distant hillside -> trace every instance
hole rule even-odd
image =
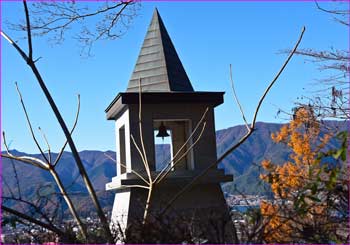
[[[257,194],[265,191],[259,178],[260,170],[260,164],[263,159],[270,159],[277,163],[283,163],[288,157],[289,153],[286,147],[280,144],[275,144],[271,139],[271,133],[276,132],[281,128],[282,124],[266,123],[262,123],[258,122],[256,125],[256,130],[251,137],[231,154],[225,158],[219,166],[220,168],[224,168],[226,173],[234,174],[234,183],[223,183],[223,190],[229,193],[236,193],[235,188],[240,192],[247,194]],[[246,132],[246,127],[242,125],[222,130],[217,131],[217,152],[219,156],[228,148],[239,140]]]
[[[270,194],[270,189],[260,180],[259,176],[262,171],[260,163],[263,159],[268,159],[277,164],[282,164],[287,160],[290,153],[287,147],[282,144],[276,144],[271,139],[271,133],[277,132],[284,124],[268,123],[258,122],[256,125],[256,130],[251,137],[234,152],[225,158],[219,166],[221,168],[225,169],[225,173],[230,173],[234,175],[234,181],[230,183],[223,183],[222,188],[225,192],[235,194],[241,193],[248,194]],[[216,135],[217,141],[217,150],[219,156],[230,146],[239,140],[246,132],[245,126],[241,125],[217,131]],[[332,128],[340,132],[346,130],[347,126],[346,122],[334,121],[324,121],[325,125],[329,128]]]
[[[271,133],[278,131],[282,125],[273,123],[264,123],[258,122],[256,130],[248,140],[222,162],[219,167],[225,169],[225,172],[234,175],[234,182],[222,184],[223,190],[229,193],[242,192],[246,194],[253,194],[262,193],[267,190],[260,184],[259,175],[261,170],[259,166],[263,159],[270,159],[276,163],[282,163],[288,159],[288,150],[282,144],[274,144],[270,137]],[[115,158],[115,152],[110,151],[106,152],[96,151],[81,151],[80,155],[93,184],[101,199],[103,206],[110,210],[113,200],[113,193],[104,191],[105,183],[109,182],[116,172],[115,163],[104,155],[108,154]],[[65,151],[58,166],[58,170],[65,186],[69,186],[69,192],[75,193],[74,198],[80,209],[89,212],[93,206],[89,199],[86,196],[86,191],[74,162],[71,153]],[[22,163],[16,163],[16,167],[23,195],[30,199],[39,193],[36,192],[40,186],[50,186],[53,180],[47,172]],[[236,126],[230,128],[217,131],[217,149],[218,155],[222,154],[225,150],[239,140],[246,132],[245,126]],[[14,173],[11,160],[2,158],[3,186],[3,196],[10,195],[8,186],[14,187],[11,190],[16,193]],[[347,126],[343,123],[333,121],[326,124],[345,130]],[[157,152],[162,152],[161,149],[168,149],[168,146],[159,145]],[[156,158],[161,161],[165,160],[163,155],[160,155]],[[22,155],[24,154],[13,150],[14,155]],[[40,155],[34,154],[34,158]],[[54,158],[58,154],[53,154]]]

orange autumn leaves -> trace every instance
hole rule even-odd
[[[270,243],[276,242],[283,243],[286,241],[286,237],[289,237],[292,231],[291,227],[292,227],[291,221],[277,215],[275,215],[279,213],[278,211],[279,207],[277,205],[273,205],[265,201],[262,201],[260,205],[261,214],[265,217],[268,221],[264,228],[263,235],[264,236],[264,240]]]
[[[271,135],[272,140],[277,143],[285,143],[291,150],[288,161],[281,165],[277,165],[268,160],[263,160],[261,164],[266,173],[259,175],[261,179],[270,184],[275,200],[275,202],[263,201],[260,206],[261,214],[266,218],[266,226],[264,232],[265,239],[269,242],[291,242],[288,238],[295,228],[296,223],[291,220],[299,218],[297,217],[285,217],[285,213],[283,209],[294,207],[295,198],[301,189],[309,183],[317,173],[319,169],[319,161],[316,161],[318,153],[327,144],[331,137],[329,133],[321,137],[319,124],[314,115],[312,109],[305,107],[301,107],[296,110],[290,123],[283,126],[280,131]],[[316,205],[314,207],[320,210]]]
[[[296,111],[292,121],[288,124],[284,125],[278,133],[272,133],[271,137],[274,142],[279,143],[284,143],[291,149],[290,160],[281,165],[274,165],[271,161],[267,160],[262,161],[262,167],[266,170],[267,174],[263,174],[259,177],[272,185],[271,186],[274,195],[283,198],[288,197],[288,193],[298,189],[305,184],[305,180],[309,177],[310,166],[316,164],[316,158],[319,150],[325,146],[331,137],[331,135],[325,134],[320,140],[320,132],[319,125],[310,109],[302,107]],[[319,145],[315,146],[318,139],[322,142]]]

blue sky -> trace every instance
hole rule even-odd
[[[226,91],[224,104],[216,108],[216,129],[222,129],[243,123],[238,109],[233,100],[229,79],[229,64],[233,65],[233,75],[237,92],[248,119],[252,118],[256,104],[265,88],[285,60],[286,54],[279,54],[280,50],[292,48],[298,37],[303,26],[307,28],[300,47],[304,48],[327,49],[334,47],[341,49],[348,49],[349,39],[347,29],[333,21],[331,16],[318,10],[313,2],[144,2],[126,35],[117,40],[97,42],[93,48],[93,57],[87,59],[79,56],[80,49],[77,43],[68,37],[62,45],[53,46],[44,39],[34,39],[34,57],[43,57],[37,64],[68,125],[72,125],[76,109],[76,94],[81,94],[81,113],[76,131],[73,136],[79,150],[115,150],[114,122],[105,120],[104,110],[118,93],[125,90],[134,66],[154,9],[157,7],[191,81],[196,91]],[[1,84],[2,128],[6,133],[10,147],[27,152],[38,152],[30,136],[14,85],[15,80],[19,84],[35,129],[39,126],[45,131],[53,151],[57,151],[64,141],[63,135],[33,75],[18,54],[3,38],[1,42],[2,63]],[[273,122],[286,122],[274,117],[279,107],[289,112],[297,98],[314,88],[309,84],[328,74],[318,70],[314,63],[307,62],[302,58],[295,55],[264,103],[258,117],[258,121]],[[3,24],[4,20],[17,21],[22,19],[22,4],[18,2],[1,2],[2,8],[2,28],[15,38],[21,46],[26,49],[26,42],[16,38],[17,34],[10,30]],[[326,8],[334,3],[322,3]]]

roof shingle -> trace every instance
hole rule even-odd
[[[152,19],[147,32],[133,72],[128,84],[127,91],[125,92],[139,92],[139,81],[141,77],[142,92],[162,92],[183,91],[194,92],[193,88],[171,40],[157,9],[155,9]]]

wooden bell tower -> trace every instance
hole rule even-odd
[[[145,168],[137,149],[130,139],[132,135],[136,142],[140,144],[139,125],[139,82],[141,78],[142,116],[143,137],[152,176],[156,176],[164,166],[164,161],[167,162],[176,155],[182,155],[187,152],[183,158],[178,161],[170,173],[155,189],[152,199],[152,211],[156,212],[169,202],[171,198],[204,169],[217,160],[215,128],[214,121],[214,108],[223,102],[223,92],[196,92],[193,88],[159,14],[156,8],[154,13],[133,72],[126,91],[118,94],[106,110],[107,119],[115,121],[116,150],[117,154],[117,174],[110,183],[106,183],[106,189],[115,192],[115,196],[112,214],[112,222],[117,222],[124,228],[135,219],[141,219],[144,209],[148,190],[131,187],[134,185],[141,185],[142,181],[132,170],[145,174]],[[232,181],[232,176],[225,175],[222,169],[213,168],[188,191],[173,203],[172,209],[181,212],[195,209],[202,210],[216,210],[220,212],[227,212],[227,206],[220,186],[222,182]],[[205,118],[206,127],[196,145],[192,149],[193,140],[198,138],[201,130],[197,130],[186,144],[185,143],[202,117],[207,110]]]

